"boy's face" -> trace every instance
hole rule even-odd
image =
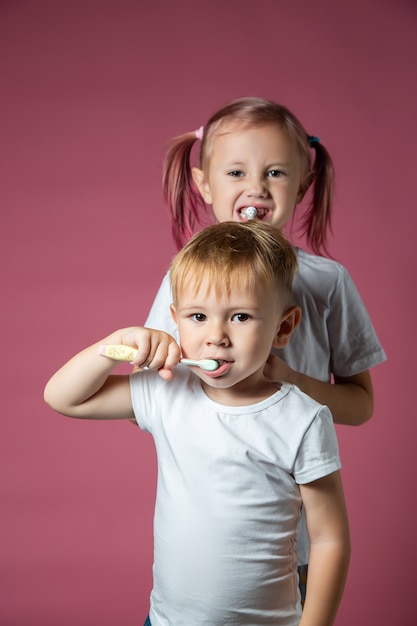
[[[172,314],[178,325],[183,356],[192,359],[215,359],[222,364],[215,372],[206,372],[197,367],[192,368],[200,378],[208,396],[221,402],[234,404],[246,403],[253,392],[257,398],[260,384],[264,388],[269,385],[263,375],[264,366],[273,344],[281,347],[277,334],[284,316],[276,295],[272,289],[255,290],[238,287],[232,289],[229,297],[224,293],[218,296],[214,288],[205,280],[195,295],[192,284],[182,289],[178,295],[176,306],[172,305]]]
[[[265,220],[280,230],[292,215],[296,204],[302,199],[301,191],[305,176],[301,169],[300,160],[295,142],[278,126],[274,124],[246,129],[225,129],[225,133],[216,135],[209,146],[209,158],[204,171],[193,167],[193,177],[206,203],[212,205],[217,222],[232,221],[247,221],[242,212],[249,206],[254,206],[257,210],[257,219]]]

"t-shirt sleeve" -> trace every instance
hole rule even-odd
[[[170,333],[178,342],[178,331],[177,326],[172,317],[170,311],[170,306],[172,302],[172,296],[169,272],[164,276],[147,318],[144,325],[146,327],[164,331]]]
[[[152,428],[154,405],[152,398],[157,396],[157,392],[156,388],[159,382],[155,371],[146,371],[132,373],[129,377],[132,406],[137,424],[143,430],[147,432],[152,432]]]
[[[386,360],[386,355],[380,343],[362,299],[355,285],[348,272],[344,267],[340,266],[340,274],[333,294],[331,298],[331,305],[327,322],[330,349],[331,371],[336,375],[347,377],[368,369]]]
[[[318,411],[315,417],[312,421],[304,436],[298,451],[294,469],[294,475],[295,479],[298,484],[306,484],[313,481],[328,475],[341,468],[341,464],[336,433],[332,416],[328,408],[323,405]]]

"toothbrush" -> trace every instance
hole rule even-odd
[[[248,221],[254,219],[257,215],[257,210],[256,208],[252,206],[248,206],[243,212],[243,213],[246,217]]]
[[[206,371],[214,371],[216,370],[221,366],[217,360],[211,359],[194,360],[185,358],[180,358],[180,362],[187,365],[200,367],[202,369]]]
[[[99,346],[99,354],[106,357],[114,360],[132,362],[137,353],[137,349],[124,345],[106,345],[104,344]],[[196,366],[206,371],[216,371],[220,366],[219,362],[213,359],[194,360],[190,359],[182,358],[180,362],[187,365]]]

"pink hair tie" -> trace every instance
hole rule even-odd
[[[195,135],[197,139],[201,141],[203,139],[204,127],[205,126],[201,126],[195,131]]]

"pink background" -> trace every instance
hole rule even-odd
[[[174,135],[198,127],[227,100],[245,95],[269,97],[290,106],[311,133],[319,136],[335,160],[337,180],[332,254],[348,267],[364,299],[390,360],[373,371],[376,398],[374,419],[360,428],[338,427],[352,532],[353,552],[348,584],[336,625],[415,626],[416,537],[416,415],[411,402],[414,376],[416,297],[415,258],[417,142],[416,127],[417,6],[413,0],[298,0],[144,1],[122,0],[2,0],[0,7],[0,144],[1,154],[2,354],[0,616],[1,626],[125,626],[143,624],[151,585],[152,533],[155,464],[152,440],[130,424],[81,422],[56,415],[42,401],[45,380],[73,353],[117,327],[143,322],[174,249],[160,187],[161,165],[166,143]]]

